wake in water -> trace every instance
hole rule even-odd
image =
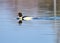
[[[60,17],[37,17],[35,18],[32,19],[41,20],[60,20]]]

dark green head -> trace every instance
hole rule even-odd
[[[18,14],[19,17],[22,17],[22,13],[20,11]]]

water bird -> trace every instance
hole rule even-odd
[[[24,17],[20,11],[18,14],[18,18],[16,19],[21,20],[32,20],[33,17],[25,16]]]

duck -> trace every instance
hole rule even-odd
[[[25,16],[24,17],[20,11],[18,14],[18,18],[16,19],[21,20],[28,20],[26,21],[31,20],[33,19],[33,17]]]

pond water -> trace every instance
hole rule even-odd
[[[3,1],[3,0],[0,2],[0,43],[56,43],[57,41],[57,30],[55,29],[58,28],[57,24],[58,26],[57,22],[59,21],[57,21],[55,26],[55,20],[53,19],[54,20],[47,19],[49,20],[43,19],[34,19],[30,21],[22,21],[22,23],[21,24],[17,23],[20,22],[16,19],[17,17],[17,10],[15,9],[18,9],[14,7],[17,5],[13,6],[15,4],[11,5],[12,2],[5,0],[7,1]],[[49,16],[50,13],[48,13],[53,11],[46,11],[48,10],[44,11],[46,10],[41,10],[41,13],[37,12],[40,11],[36,8],[31,8],[33,9],[25,9],[27,10],[23,9],[22,8],[23,14],[24,15],[26,15],[34,17],[41,17],[47,14]],[[6,3],[6,2],[10,2],[11,3]],[[51,14],[53,14],[52,12]],[[56,26],[56,28],[54,27]],[[13,0],[11,0],[11,1],[12,1]],[[1,4],[1,2],[2,2],[2,3]],[[37,9],[37,10],[36,11],[36,9]],[[40,14],[42,15],[39,15]],[[60,25],[60,24],[59,23],[59,25]]]

